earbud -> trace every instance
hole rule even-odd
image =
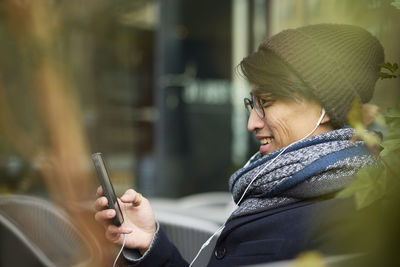
[[[322,121],[326,113],[325,109],[323,108],[322,107],[321,115],[316,125],[316,127],[318,127]],[[312,130],[314,131],[317,129]]]

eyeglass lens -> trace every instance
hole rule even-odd
[[[245,98],[244,101],[244,105],[249,115],[254,107],[257,114],[260,118],[264,118],[265,115],[263,106],[260,99],[259,99],[253,95],[251,95],[251,101],[249,98]]]
[[[264,109],[260,99],[256,97],[253,94],[252,96],[252,102],[256,111],[256,112],[260,118],[264,118],[265,114],[264,113]]]

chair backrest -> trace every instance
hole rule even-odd
[[[207,192],[188,196],[176,199],[156,198],[152,198],[150,199],[153,209],[156,213],[160,211],[166,212],[167,211],[171,213],[185,215],[189,217],[198,218],[221,225],[226,221],[233,209],[234,205],[231,194],[227,192]]]
[[[0,249],[15,247],[9,242],[15,242],[24,245],[19,249],[24,250],[29,250],[29,254],[37,259],[26,259],[27,262],[40,262],[41,266],[77,266],[84,265],[91,261],[91,258],[86,241],[64,213],[49,202],[43,199],[36,197],[21,195],[0,195],[0,224],[2,231],[7,233],[8,239],[0,239]],[[9,255],[2,255],[9,258],[0,260],[2,261],[12,262],[24,252],[20,251],[10,251]],[[31,266],[28,263],[23,266]],[[22,260],[18,258],[19,263]]]

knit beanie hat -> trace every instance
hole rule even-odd
[[[334,126],[344,126],[347,122],[347,114],[355,98],[359,98],[361,103],[367,103],[372,97],[379,70],[378,64],[385,62],[383,48],[379,41],[367,31],[361,27],[350,25],[326,24],[316,24],[283,31],[267,39],[260,45],[259,49],[268,49],[272,51],[286,63],[292,71],[296,73],[304,82],[311,92],[320,102],[330,117]]]

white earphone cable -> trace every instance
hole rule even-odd
[[[113,266],[114,267],[116,266],[116,263],[123,250],[124,246],[125,246],[126,236],[127,235],[123,234],[123,243],[119,252],[114,261]]]

